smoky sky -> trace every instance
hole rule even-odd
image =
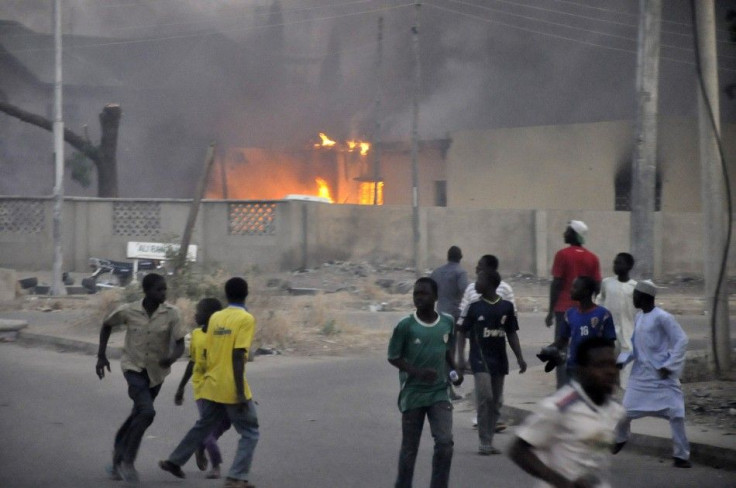
[[[122,104],[124,113],[120,135],[119,160],[122,196],[189,196],[209,140],[215,140],[224,147],[306,148],[323,131],[335,137],[393,141],[410,140],[416,67],[412,31],[416,11],[412,2],[397,0],[229,0],[64,0],[63,23],[69,49],[76,49],[85,61],[104,64],[119,82],[108,95]],[[433,0],[422,2],[419,18],[420,83],[418,91],[420,139],[443,138],[458,130],[578,123],[634,118],[638,5],[636,0],[565,1],[561,0]],[[659,112],[663,116],[697,117],[693,38],[689,0],[663,1],[660,71]],[[14,20],[39,33],[50,33],[51,3],[7,0],[0,5],[0,19]],[[720,87],[736,82],[736,44],[730,42],[726,14],[730,1],[716,1]],[[721,97],[721,114],[725,123],[736,120],[736,101]],[[378,57],[378,16],[383,18],[382,57]],[[98,110],[89,109],[85,116],[93,127]],[[176,184],[160,185],[163,178]],[[146,182],[134,181],[144,174]]]

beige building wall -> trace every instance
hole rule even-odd
[[[514,128],[483,131],[463,131],[452,134],[452,143],[447,156],[448,206],[504,209],[615,210],[615,180],[617,172],[629,168],[633,157],[635,130],[633,121],[610,121],[596,123]],[[700,174],[697,139],[698,133],[697,121],[693,119],[661,119],[658,128],[658,169],[662,183],[661,210],[676,212],[699,212],[701,203]],[[732,185],[736,185],[736,124],[723,127],[723,139]]]

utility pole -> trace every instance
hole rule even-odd
[[[381,140],[381,116],[380,112],[382,95],[381,85],[382,79],[382,73],[381,69],[382,65],[383,37],[383,15],[378,18],[378,40],[377,51],[376,74],[376,86],[375,117],[375,132],[373,145],[374,149],[374,186],[373,205],[378,205],[379,187],[379,183],[381,180],[380,172]]]
[[[415,73],[413,99],[412,138],[411,156],[412,172],[412,218],[413,240],[413,253],[415,273],[418,278],[421,274],[420,270],[419,253],[419,221],[418,198],[418,170],[417,166],[418,146],[418,119],[419,105],[418,100],[420,88],[421,74],[419,43],[420,11],[421,2],[415,2],[415,20],[412,28],[413,40],[413,46],[415,61]]]
[[[189,213],[176,261],[174,272],[176,274],[185,266],[187,259],[188,249],[196,220],[198,215],[200,204],[206,190],[211,170],[215,157],[215,142],[211,142],[206,153],[205,164],[195,190],[195,193],[191,203]]]
[[[630,248],[637,261],[636,274],[643,278],[651,278],[654,274],[654,224],[656,192],[657,154],[657,114],[661,13],[661,0],[640,0],[636,89],[637,93],[636,139],[633,162],[631,186]]]
[[[53,221],[53,241],[54,249],[52,294],[56,296],[65,295],[66,291],[62,278],[63,255],[62,240],[62,226],[64,167],[64,140],[64,124],[62,118],[62,65],[61,0],[54,0],[53,14],[54,18],[54,43],[55,65],[54,96],[54,109],[53,132],[55,163],[55,175]]]
[[[728,224],[725,211],[724,184],[725,177],[722,172],[717,138],[720,137],[720,122],[716,46],[715,17],[713,0],[700,0],[695,3],[695,16],[698,64],[701,76],[698,80],[699,150],[701,173],[701,197],[704,227],[704,272],[706,300],[712,321],[712,348],[715,370],[717,374],[730,371],[731,367],[728,300],[727,291],[727,269],[722,268],[724,252],[726,227]]]

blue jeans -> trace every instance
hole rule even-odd
[[[224,418],[205,439],[203,442],[203,446],[206,450],[208,454],[213,467],[216,467],[222,464],[222,458],[217,441],[221,437],[224,432],[230,428],[230,422],[228,418]],[[196,403],[201,417],[206,400],[201,399],[197,399]]]
[[[452,424],[452,405],[448,402],[439,402],[430,406],[417,408],[402,413],[402,441],[399,459],[398,474],[394,488],[411,488],[416,458],[423,428],[425,415],[427,417],[435,443],[432,464],[432,472],[430,488],[448,488],[453,449]]]
[[[259,428],[255,404],[251,399],[247,403],[247,408],[240,409],[238,405],[217,403],[206,399],[201,399],[201,417],[189,431],[168,458],[169,461],[178,466],[183,466],[218,425],[229,419],[232,425],[240,436],[237,449],[233,463],[228,474],[228,478],[247,480],[251,465],[255,448],[259,438]]]
[[[153,422],[155,414],[153,403],[161,388],[161,384],[150,388],[150,380],[147,373],[144,369],[142,372],[124,371],[124,376],[128,384],[128,395],[133,401],[133,410],[116,434],[114,443],[113,462],[116,466],[122,462],[134,463],[145,431]]]

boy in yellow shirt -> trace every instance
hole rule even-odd
[[[206,366],[206,357],[205,352],[208,323],[211,316],[216,312],[221,310],[222,306],[219,300],[215,298],[206,298],[199,301],[196,307],[195,322],[200,326],[192,331],[189,350],[190,354],[190,359],[175,395],[175,405],[182,405],[185,386],[191,377],[194,398],[201,417],[204,406],[200,392]],[[215,427],[195,453],[195,457],[198,468],[203,471],[207,469],[208,463],[205,450],[209,456],[212,467],[206,478],[211,479],[220,479],[220,466],[222,458],[217,442],[220,437],[230,426],[230,420],[226,418]]]
[[[186,477],[181,468],[195,452],[204,440],[223,419],[228,418],[240,436],[235,457],[225,482],[224,488],[253,488],[248,479],[254,451],[260,435],[256,411],[251,392],[245,376],[245,366],[255,331],[255,320],[245,307],[245,300],[248,294],[248,284],[243,278],[230,278],[225,285],[225,291],[229,304],[226,308],[212,315],[209,322],[206,339],[206,354],[204,377],[200,392],[203,405],[201,417],[185,436],[168,458],[159,462],[160,468],[180,478]]]

